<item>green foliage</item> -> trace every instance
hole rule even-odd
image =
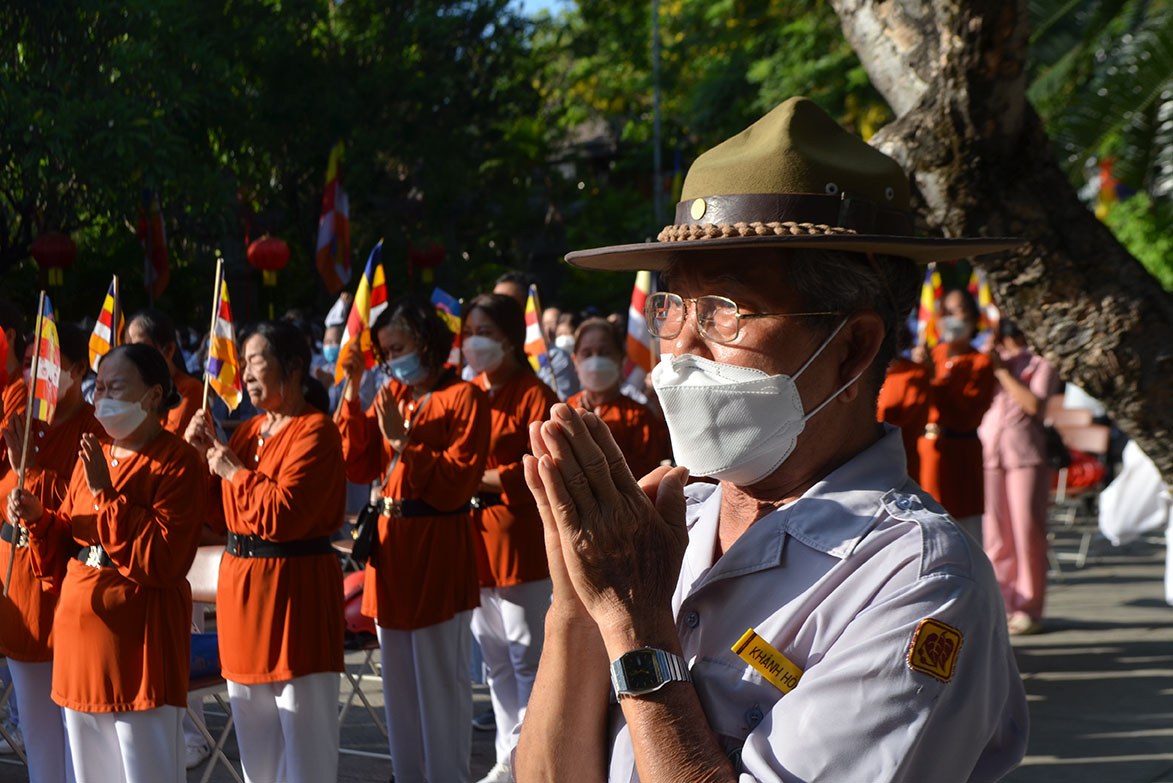
[[[1156,204],[1145,194],[1141,193],[1121,202],[1114,204],[1105,217],[1105,221],[1119,241],[1136,257],[1167,291],[1173,292],[1173,234],[1169,230],[1173,223],[1173,204],[1168,200]]]

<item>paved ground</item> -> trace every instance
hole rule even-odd
[[[1019,665],[1031,701],[1032,733],[1028,754],[1022,766],[1005,779],[1009,783],[1173,783],[1173,609],[1163,602],[1164,547],[1153,543],[1139,543],[1120,550],[1094,545],[1092,559],[1083,570],[1065,562],[1061,577],[1053,578],[1049,595],[1048,620],[1043,633],[1015,641]],[[361,704],[353,705],[344,720],[339,782],[386,782],[392,773],[384,739]],[[474,731],[473,781],[493,764],[492,734]],[[8,757],[0,757],[0,783],[26,782],[25,772]],[[1062,530],[1056,539],[1059,552],[1072,552],[1079,539]],[[381,714],[381,693],[376,682],[368,681],[364,690]],[[489,698],[483,688],[476,689],[476,712],[487,708]],[[209,700],[208,719],[214,731],[224,724]],[[233,779],[221,768],[210,779],[216,783],[227,783]],[[200,782],[206,767],[202,766],[188,773],[189,783]],[[353,672],[358,670],[362,655],[353,652],[348,658]],[[229,740],[226,753],[236,763],[237,755],[234,740]]]

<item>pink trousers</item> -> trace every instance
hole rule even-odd
[[[1049,488],[1049,470],[1046,464],[1015,468],[984,468],[985,510],[983,517],[983,547],[993,566],[1004,600],[1007,613],[1024,612],[1036,621],[1042,618],[1048,564],[1047,559],[1046,516]]]

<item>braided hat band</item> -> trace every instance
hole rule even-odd
[[[656,236],[659,242],[675,242],[721,238],[742,237],[788,236],[839,235],[855,235],[856,231],[849,228],[812,223],[802,223],[791,221],[773,221],[768,223],[758,222],[747,222],[693,225],[668,225]]]

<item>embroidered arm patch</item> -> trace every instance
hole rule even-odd
[[[960,648],[963,641],[962,634],[956,629],[932,618],[928,618],[921,621],[913,634],[907,657],[908,666],[913,670],[932,676],[944,682],[949,682],[953,677]]]

